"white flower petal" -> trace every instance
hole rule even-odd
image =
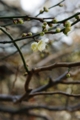
[[[37,42],[33,42],[31,45],[31,49],[34,51],[38,51],[38,46],[37,48],[38,44]]]
[[[38,49],[39,51],[43,51],[45,49],[46,45],[46,43],[42,40],[41,39],[38,43]]]

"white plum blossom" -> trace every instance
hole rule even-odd
[[[39,51],[43,51],[44,50],[46,46],[46,42],[42,40],[41,39],[38,43],[38,49]]]
[[[37,47],[38,43],[37,42],[33,42],[31,45],[31,49],[34,51],[38,51]]]
[[[34,51],[40,51],[40,52],[44,50],[46,47],[46,42],[42,40],[41,39],[38,43],[36,42],[32,43],[31,45],[31,49]]]

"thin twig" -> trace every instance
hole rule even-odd
[[[1,27],[0,26],[0,30],[4,32],[11,40],[14,45],[17,49],[21,57],[22,61],[24,65],[24,67],[27,73],[28,72],[29,72],[25,61],[22,53],[20,49],[16,43],[15,42],[11,35]]]
[[[62,67],[66,67],[71,68],[72,67],[76,67],[80,66],[80,62],[70,62],[72,63],[68,62],[70,63],[66,62],[62,62],[64,63],[55,63],[51,65],[46,66],[38,68],[35,68],[34,71],[35,73],[39,72],[53,70],[51,69]]]

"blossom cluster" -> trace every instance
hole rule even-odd
[[[34,51],[40,51],[40,52],[44,50],[45,49],[47,44],[46,43],[45,41],[41,40],[38,41],[40,42],[33,42],[31,45],[31,49]]]

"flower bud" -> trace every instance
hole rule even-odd
[[[16,19],[14,19],[13,22],[14,24],[18,24],[18,20]]]
[[[71,27],[66,27],[63,32],[63,33],[67,35],[67,34],[71,29]]]
[[[71,29],[71,27],[67,27],[66,30],[68,33]]]
[[[32,33],[30,32],[26,34],[29,36],[32,36]]]
[[[45,27],[44,32],[48,32],[48,28],[47,30]]]
[[[71,23],[68,21],[67,20],[64,24],[65,27],[71,27]]]
[[[59,7],[63,7],[63,4],[59,4]]]
[[[47,27],[43,24],[42,27],[44,29]]]
[[[42,36],[46,33],[42,32],[41,31],[40,36]]]
[[[47,23],[48,22],[43,22],[43,26],[44,24],[46,27]]]
[[[78,14],[77,16],[74,17],[78,20],[80,19],[79,15]]]
[[[53,23],[57,23],[57,19],[54,18],[52,21]]]
[[[18,20],[17,18],[18,23],[23,24],[24,23],[23,19],[19,18]]]
[[[45,12],[48,12],[49,11],[48,8],[45,7],[43,8]]]
[[[69,73],[65,76],[70,77],[70,73]]]
[[[22,36],[22,37],[26,37],[27,35],[27,33],[23,33]]]
[[[42,10],[40,10],[40,14],[41,14],[45,11]]]
[[[60,28],[56,28],[56,32],[58,33],[62,30]]]

